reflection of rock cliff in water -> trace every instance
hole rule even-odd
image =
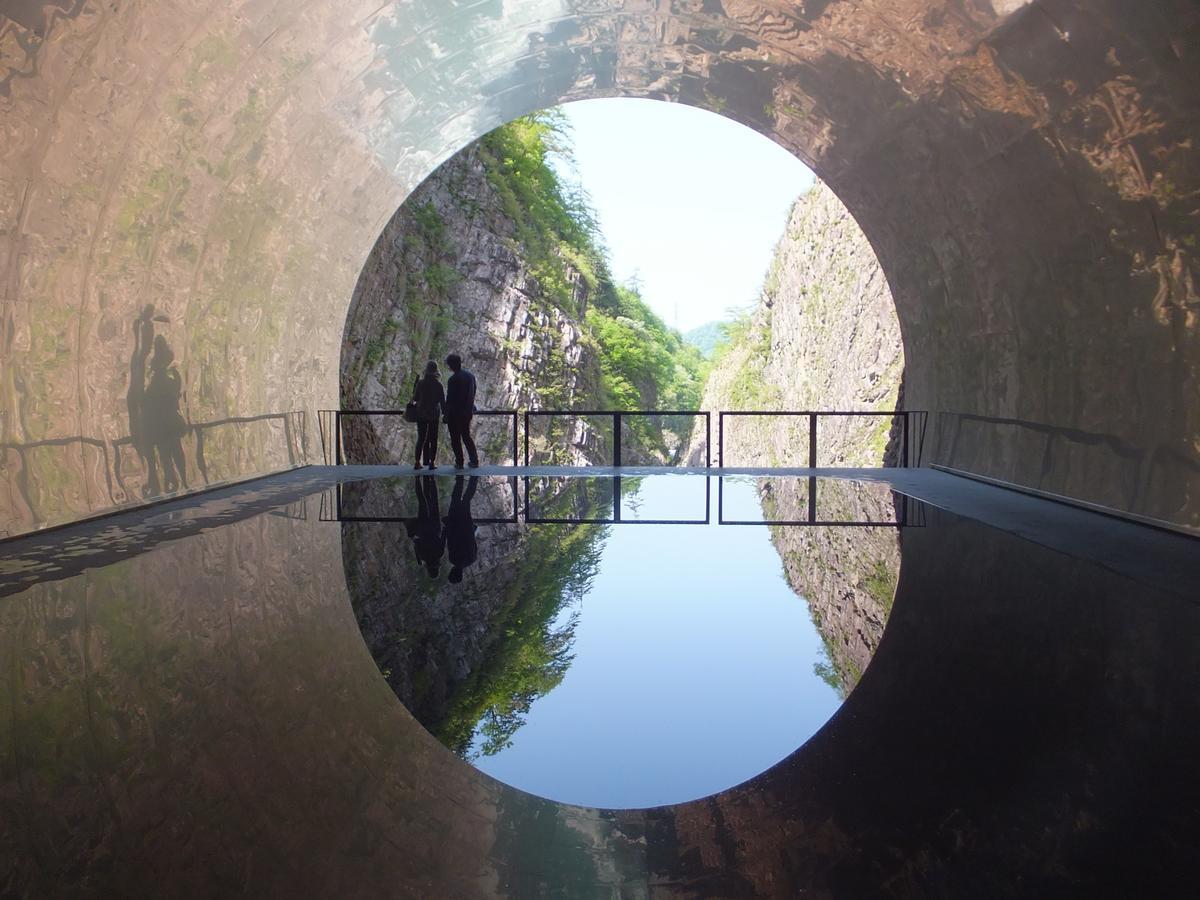
[[[900,567],[900,547],[896,527],[851,527],[825,526],[771,527],[772,541],[780,556],[787,581],[796,592],[808,600],[811,615],[825,643],[827,667],[821,674],[845,696],[855,685],[876,650],[891,610]],[[845,522],[893,522],[897,520],[896,496],[883,484],[820,479],[817,502],[818,520]],[[808,508],[808,481],[801,479],[773,479],[759,483],[765,518],[778,520],[804,519]]]
[[[847,210],[829,189],[820,183],[794,204],[754,311],[733,329],[732,342],[715,365],[705,389],[704,407],[715,410],[890,410],[899,405],[904,360],[895,308],[888,286],[869,243]],[[845,693],[853,687],[879,641],[897,583],[900,557],[897,528],[774,527],[773,538],[790,585],[808,600],[829,654],[827,677]],[[808,465],[808,418],[738,418],[725,420],[724,464],[740,466]],[[874,466],[895,464],[900,441],[889,417],[821,418],[818,423],[818,466]],[[872,486],[821,481],[818,519],[845,521],[895,521],[891,492]],[[807,481],[759,483],[764,509],[769,518],[807,519]],[[703,446],[692,440],[692,461],[696,463]]]
[[[500,749],[520,724],[534,699],[554,688],[569,666],[574,619],[556,620],[583,592],[593,573],[603,532],[599,526],[559,527],[485,521],[512,517],[515,479],[480,479],[470,507],[475,524],[474,561],[462,570],[461,584],[449,579],[452,546],[433,577],[416,521],[426,501],[417,502],[421,482],[436,483],[436,518],[447,524],[457,479],[405,478],[348,485],[343,499],[342,516],[403,518],[395,522],[343,522],[343,558],[353,609],[366,643],[390,686],[415,717],[444,743],[465,757],[478,728],[482,753]],[[574,505],[579,498],[563,495],[559,506]]]

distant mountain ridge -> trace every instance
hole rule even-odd
[[[696,327],[686,332],[682,335],[684,342],[696,348],[706,357],[711,357],[717,345],[724,338],[724,326],[729,323],[723,321],[712,321]]]

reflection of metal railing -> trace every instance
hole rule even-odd
[[[716,525],[817,526],[855,528],[886,527],[925,527],[925,506],[922,501],[894,490],[890,491],[895,517],[891,519],[848,520],[817,518],[817,476],[779,476],[788,480],[803,480],[807,482],[808,516],[800,519],[777,519],[773,518],[739,519],[726,518],[724,510],[724,476],[704,475],[704,518],[629,518],[623,512],[623,480],[629,476],[528,476],[523,476],[523,504],[518,501],[517,476],[503,476],[511,492],[512,514],[504,517],[471,517],[474,524],[584,525],[711,525],[711,483],[715,478],[718,489]],[[405,515],[364,513],[360,508],[348,513],[344,491],[355,483],[330,487],[321,496],[319,517],[321,521],[359,523],[405,523],[420,517],[417,513]],[[548,506],[581,499],[585,511],[579,515],[550,515],[537,511],[531,484],[539,479],[569,485],[568,489],[554,491],[546,502]],[[583,497],[571,494],[569,489],[578,486],[593,493]],[[610,515],[592,515],[592,510],[611,509]],[[403,479],[416,488],[419,478]],[[602,485],[609,490],[596,491]],[[474,479],[490,476],[468,476]]]
[[[887,417],[902,420],[901,449],[898,467],[905,468],[910,467],[910,434],[915,428],[920,430],[912,437],[918,438],[916,464],[920,466],[920,458],[924,442],[924,432],[927,415],[924,411],[899,410],[881,411],[831,411],[719,411],[718,416],[718,460],[721,467],[728,465],[724,455],[724,429],[726,417],[807,417],[809,428],[808,468],[818,468],[818,455],[817,424],[820,417]]]
[[[342,465],[345,461],[345,453],[342,424],[343,417],[362,416],[403,416],[404,411],[395,409],[369,410],[342,410],[318,410],[318,417],[323,456],[326,465]],[[512,420],[512,436],[511,445],[513,466],[518,466],[518,410],[488,410],[474,412],[473,417],[505,417]]]
[[[711,414],[707,411],[692,410],[674,411],[644,410],[621,411],[613,410],[526,410],[524,414],[524,463],[527,467],[530,463],[530,417],[570,416],[574,418],[593,417],[611,417],[613,428],[613,466],[622,466],[622,424],[624,417],[643,417],[654,416],[665,417],[702,416],[705,420],[705,467],[711,466]]]
[[[415,513],[410,515],[367,515],[347,514],[344,509],[343,496],[344,485],[339,483],[332,489],[327,490],[322,494],[319,515],[320,521],[352,522],[359,523],[394,523],[411,521],[419,516]],[[512,500],[512,515],[504,517],[471,517],[471,521],[476,525],[491,524],[515,524],[519,522],[519,502],[515,476],[511,476],[506,479],[509,483]],[[413,478],[412,483],[417,485],[417,479]],[[468,476],[475,479],[480,476]]]
[[[724,477],[718,478],[718,509],[717,524],[722,525],[820,526],[855,527],[894,527],[898,528],[910,526],[925,527],[924,503],[911,497],[892,490],[894,508],[896,512],[895,518],[890,520],[834,520],[817,518],[818,476],[807,476],[807,517],[803,519],[770,519],[766,518],[741,520],[737,519],[726,519],[724,515]]]
[[[705,476],[705,510],[703,519],[631,519],[622,517],[623,496],[622,491],[622,476],[613,476],[609,479],[612,483],[611,501],[612,517],[553,517],[532,515],[530,497],[530,476],[524,476],[524,519],[527,524],[655,524],[659,525],[672,524],[688,525],[693,524],[709,524],[711,520],[711,491],[709,486],[710,476]],[[605,479],[587,479],[597,483]]]

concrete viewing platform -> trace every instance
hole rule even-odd
[[[161,543],[271,511],[342,484],[372,479],[413,477],[598,478],[661,476],[684,477],[821,478],[881,484],[935,508],[993,527],[1154,587],[1195,599],[1194,585],[1200,582],[1200,557],[1197,538],[930,468],[611,467],[513,466],[488,465],[459,471],[448,465],[431,470],[400,466],[345,465],[341,466],[309,466],[172,499],[51,530],[36,532],[6,541],[0,571],[0,596],[53,573],[65,576],[139,553]],[[65,544],[74,552],[64,556]]]

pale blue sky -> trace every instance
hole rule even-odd
[[[746,307],[756,299],[775,244],[783,230],[792,201],[812,185],[813,173],[790,153],[749,128],[703,109],[649,100],[603,98],[563,106],[573,130],[580,181],[590,194],[609,250],[614,276],[622,283],[637,271],[648,303],[668,322],[684,331],[713,320],[725,319],[729,307]]]

